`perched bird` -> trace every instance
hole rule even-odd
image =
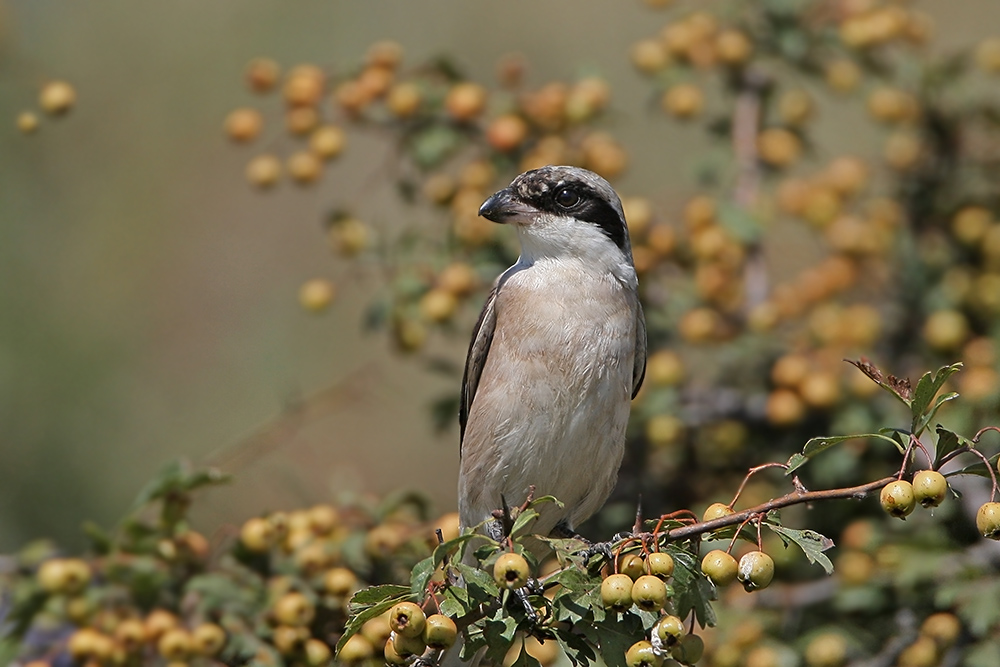
[[[519,260],[498,278],[482,310],[468,350],[460,405],[461,457],[458,494],[461,526],[472,527],[489,520],[504,500],[513,507],[523,503],[533,485],[537,496],[554,495],[565,507],[544,506],[532,532],[569,534],[602,506],[615,485],[623,453],[630,403],[642,383],[646,359],[646,334],[626,223],[620,199],[607,181],[591,171],[571,166],[549,166],[523,173],[483,203],[478,215],[515,227],[522,248]],[[487,532],[498,538],[498,523],[487,523]]]

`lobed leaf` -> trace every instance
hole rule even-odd
[[[801,468],[811,458],[836,445],[849,440],[864,438],[874,438],[884,440],[891,443],[899,449],[900,445],[896,440],[881,432],[874,433],[821,437],[814,437],[807,441],[800,454],[792,454],[787,463],[786,476]]]
[[[951,375],[961,370],[963,364],[960,362],[940,368],[935,373],[927,372],[922,376],[915,387],[910,405],[912,416],[912,432],[918,436],[942,403],[955,397],[957,394],[952,395],[948,398],[943,398],[931,407],[931,403],[938,392]],[[923,421],[923,427],[918,427]]]
[[[935,448],[935,458],[934,469],[938,467],[943,457],[962,447],[968,446],[972,446],[971,441],[951,431],[944,428],[939,424],[936,426],[937,442]]]
[[[429,582],[437,567],[433,555],[418,562],[411,571],[411,583],[410,590],[413,595],[418,598],[422,598]]]
[[[809,530],[797,530],[765,522],[768,527],[781,538],[786,545],[791,541],[800,547],[810,563],[817,563],[823,567],[827,575],[833,574],[833,564],[823,552],[834,546],[833,540],[815,531]]]
[[[486,656],[494,664],[501,664],[514,641],[517,628],[517,622],[513,617],[509,616],[501,605],[493,618],[487,619],[484,626],[483,635],[487,643]]]
[[[336,647],[337,654],[350,638],[357,633],[366,622],[383,614],[397,603],[411,599],[409,587],[394,585],[383,585],[368,588],[358,592],[351,599],[348,606],[350,615],[343,634],[338,641]],[[359,596],[365,600],[382,599],[367,606],[359,601]]]
[[[485,601],[493,599],[499,596],[500,591],[492,577],[484,571],[478,568],[467,565],[463,563],[454,563],[454,567],[458,569],[464,580],[468,591],[471,597],[480,601]]]

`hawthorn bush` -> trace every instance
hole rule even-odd
[[[1000,155],[1000,107],[988,91],[1000,69],[1000,39],[951,54],[933,49],[931,18],[902,3],[871,0],[763,0],[757,3],[647,3],[661,27],[622,50],[648,83],[649,112],[706,136],[703,153],[690,156],[694,183],[664,184],[662,192],[622,193],[647,317],[650,351],[645,386],[633,405],[629,447],[616,495],[583,532],[603,545],[526,535],[539,498],[502,514],[508,537],[500,544],[458,533],[454,515],[433,519],[418,496],[404,494],[375,505],[325,506],[253,518],[213,546],[187,524],[185,512],[193,490],[222,476],[173,466],[141,497],[140,510],[109,535],[92,529],[93,552],[84,559],[53,558],[53,547],[35,544],[7,560],[7,653],[34,667],[72,658],[84,664],[210,663],[270,665],[368,661],[433,662],[458,633],[466,658],[482,650],[491,663],[605,662],[610,665],[709,664],[723,666],[1000,664],[999,552],[984,537],[1000,537],[993,426],[1000,396],[996,359],[1000,312],[1000,183],[992,176]],[[463,350],[487,285],[517,257],[513,237],[476,214],[482,201],[520,171],[551,163],[579,164],[615,181],[635,154],[654,165],[663,147],[626,146],[615,139],[613,83],[596,74],[545,83],[532,81],[528,64],[513,55],[498,62],[495,82],[471,81],[451,58],[408,64],[398,43],[379,42],[357,64],[326,67],[304,62],[287,70],[266,57],[250,62],[244,80],[261,102],[229,113],[223,127],[232,142],[254,146],[274,122],[285,129],[245,165],[253,188],[318,185],[329,160],[351,160],[351,136],[370,133],[387,146],[387,165],[376,178],[392,180],[402,204],[438,224],[378,225],[334,200],[325,227],[339,279],[304,277],[299,301],[309,311],[324,312],[358,278],[380,286],[363,325],[386,332],[394,350],[455,378],[456,394],[435,401],[431,414],[440,425],[455,419],[461,359],[440,356],[432,336]],[[824,118],[856,117],[861,111],[868,125],[850,128],[882,146],[877,152],[844,155],[837,137],[817,131]],[[539,538],[553,553],[540,560]]]

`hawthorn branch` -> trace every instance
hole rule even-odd
[[[818,501],[841,499],[850,499],[861,500],[898,479],[893,475],[858,486],[816,491],[795,490],[784,495],[761,504],[724,517],[673,529],[662,535],[665,542],[673,542],[693,537],[734,525],[741,524],[756,515],[765,515],[770,511],[790,506]]]

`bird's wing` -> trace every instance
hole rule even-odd
[[[644,315],[641,304],[638,304],[636,318],[636,335],[634,359],[632,397],[634,400],[642,385],[646,370],[647,342],[646,328]]]
[[[460,446],[464,439],[464,435],[471,408],[494,335],[496,324],[496,314],[495,307],[497,296],[501,288],[502,280],[498,280],[488,296],[474,329],[467,356],[463,378],[459,414],[461,434],[460,439]]]

